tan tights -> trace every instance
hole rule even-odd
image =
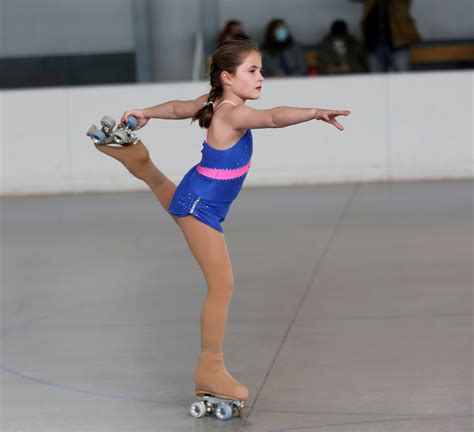
[[[203,272],[207,283],[207,293],[201,313],[201,352],[195,374],[195,381],[196,391],[210,393],[222,397],[242,400],[246,400],[250,397],[247,388],[235,380],[225,368],[222,347],[227,319],[228,309],[234,286],[232,267],[224,235],[190,215],[178,218],[170,215],[179,226],[192,253]],[[142,180],[148,185],[163,207],[167,212],[177,186],[163,174],[154,164],[149,157],[149,152],[141,140],[136,145],[125,147],[115,147],[103,145],[95,145],[98,150],[118,160],[136,177]]]

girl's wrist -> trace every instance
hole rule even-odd
[[[153,113],[153,107],[148,107],[150,108],[144,108],[141,110],[143,117],[145,117],[146,120],[151,120],[149,119],[154,118]]]
[[[141,110],[142,114],[145,118],[149,120],[151,117],[152,119],[152,114],[150,112],[150,108],[145,108]]]

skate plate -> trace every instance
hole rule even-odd
[[[190,410],[191,415],[196,418],[200,418],[206,416],[215,416],[220,420],[225,421],[235,416],[239,416],[248,413],[250,410],[250,406],[247,406],[245,401],[231,399],[219,397],[218,396],[203,392],[196,392],[196,396],[198,397],[198,401],[192,404]]]

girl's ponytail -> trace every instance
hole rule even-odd
[[[192,121],[198,120],[200,128],[208,128],[210,125],[213,117],[214,111],[214,104],[217,99],[222,96],[223,90],[222,86],[220,84],[212,87],[207,100],[204,104],[202,108],[197,111],[192,118]]]

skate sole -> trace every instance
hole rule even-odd
[[[221,398],[219,399],[229,400],[227,401],[239,400],[240,402],[240,399],[237,399],[234,397],[227,395],[216,393],[204,390],[196,390],[196,396],[201,397],[207,396]]]

